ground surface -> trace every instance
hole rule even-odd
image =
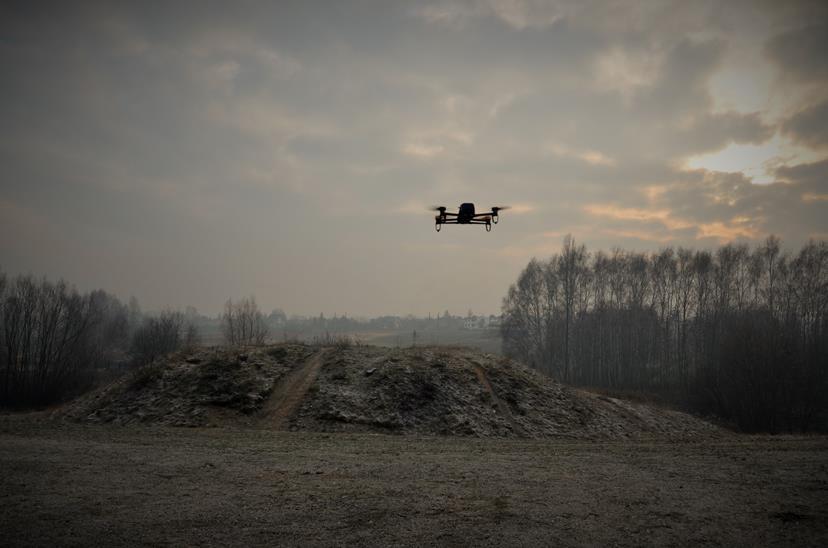
[[[184,428],[74,424],[0,414],[0,544],[16,546],[171,545],[421,546],[425,545],[594,546],[688,545],[731,546],[828,546],[828,441],[824,438],[763,438],[731,436],[696,442],[534,440],[404,436],[340,433],[276,432],[262,429]]]

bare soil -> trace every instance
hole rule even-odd
[[[533,440],[501,438],[435,437],[342,433],[281,432],[251,428],[180,428],[66,423],[35,416],[0,415],[0,544],[8,546],[271,545],[302,546],[699,546],[828,546],[828,439],[821,437],[729,437],[690,442]]]
[[[260,424],[264,428],[269,428],[277,430],[284,430],[289,420],[301,403],[315,380],[322,365],[322,359],[325,352],[320,351],[315,353],[306,360],[304,364],[296,368],[282,380],[270,396],[267,403],[264,407]]]

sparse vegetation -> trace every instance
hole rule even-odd
[[[130,391],[139,391],[152,386],[160,379],[163,374],[164,368],[164,363],[152,363],[139,367],[132,372],[126,385],[126,389]]]
[[[331,346],[341,350],[353,346],[363,346],[364,344],[361,338],[356,335],[346,334],[331,334],[327,332],[323,335],[317,335],[312,338],[311,345],[317,347],[324,347]]]
[[[131,351],[135,364],[142,365],[150,363],[160,356],[173,352],[181,348],[183,344],[182,332],[183,326],[183,317],[179,312],[166,311],[155,317],[147,317],[132,336]]]

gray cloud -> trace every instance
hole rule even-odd
[[[828,160],[824,160],[818,162],[794,165],[796,166],[782,166],[776,169],[775,173],[778,178],[787,182],[803,184],[821,184],[828,185]]]
[[[828,143],[828,101],[824,101],[820,103],[800,111],[783,123],[782,130],[793,137],[796,140],[811,147],[818,148],[825,147]]]
[[[767,113],[718,108],[710,80],[732,67],[730,55],[768,43],[769,56],[781,60],[798,41],[784,32],[816,21],[811,13],[769,4],[466,2],[440,4],[433,12],[385,2],[251,4],[244,10],[198,3],[136,4],[108,2],[46,9],[27,4],[1,8],[0,65],[7,77],[0,91],[0,163],[0,251],[5,269],[49,274],[139,297],[149,307],[193,305],[214,312],[228,296],[255,293],[263,307],[280,306],[292,312],[419,313],[441,309],[495,312],[505,289],[530,256],[557,250],[566,231],[594,247],[627,246],[647,250],[669,243],[709,245],[731,238],[751,239],[775,231],[794,243],[827,231],[822,164],[779,167],[774,185],[754,185],[745,175],[683,170],[683,162],[694,155],[722,150],[730,144],[765,144],[775,132]],[[470,199],[480,205],[519,204],[492,233],[456,230],[435,235],[426,205],[438,202],[453,206]],[[784,133],[812,143],[818,131],[794,117],[783,126]],[[794,105],[797,111],[826,99],[808,86],[809,103]]]
[[[828,26],[825,22],[824,9],[821,16],[807,26],[787,30],[773,37],[767,42],[765,49],[770,59],[776,63],[786,77],[805,82],[823,82],[828,79],[828,62],[825,57],[825,52],[828,48]]]

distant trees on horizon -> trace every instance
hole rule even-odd
[[[192,319],[178,312],[166,311],[156,315],[143,315],[135,297],[125,304],[116,297],[102,290],[80,293],[61,280],[54,282],[29,275],[10,278],[0,270],[0,406],[41,406],[64,400],[88,389],[99,379],[116,373],[126,367],[143,365],[162,355],[185,347],[199,344],[200,335]]]
[[[794,254],[783,253],[779,239],[772,236],[754,248],[741,244],[725,244],[713,252],[669,247],[652,254],[620,250],[590,252],[567,236],[560,252],[545,260],[531,259],[503,300],[502,332],[504,353],[562,380],[577,385],[659,393],[684,402],[697,411],[716,414],[733,421],[747,431],[809,430],[828,405],[828,243],[811,241]]]
[[[618,249],[591,252],[568,236],[560,252],[544,260],[531,259],[503,300],[501,326],[504,353],[567,383],[584,386],[657,394],[702,413],[716,414],[750,431],[806,430],[828,424],[828,243],[812,241],[793,252],[784,252],[777,237],[770,237],[758,245],[726,244],[713,251],[667,247],[649,254]],[[343,316],[289,317],[279,309],[265,317],[252,296],[239,301],[227,300],[223,313],[211,319],[188,307],[185,313],[170,310],[145,315],[134,297],[126,304],[102,290],[80,293],[63,281],[53,282],[28,275],[9,278],[0,270],[0,406],[46,405],[73,396],[92,386],[101,373],[142,365],[170,352],[202,344],[202,329],[210,329],[207,344],[265,344],[274,329],[284,338],[301,334],[309,338],[370,330],[449,331],[463,328],[463,317],[444,313],[432,318],[386,316],[364,320]]]
[[[19,276],[10,280],[0,271],[0,405],[39,404],[51,403],[69,393],[81,391],[92,382],[95,370],[121,358],[129,340],[129,310],[115,297],[101,290],[81,294],[62,281],[37,280],[32,276]]]

